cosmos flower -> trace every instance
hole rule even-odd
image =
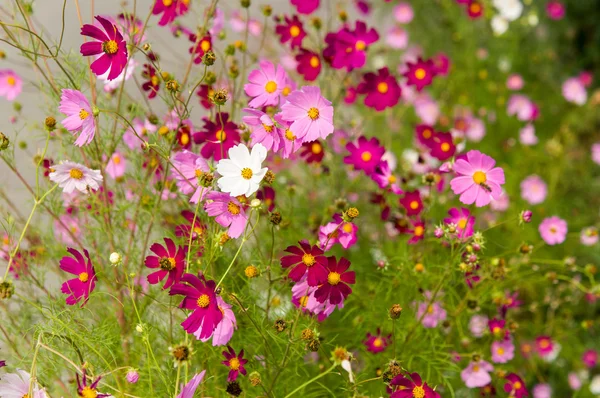
[[[507,114],[510,116],[515,115],[519,121],[530,122],[536,119],[539,115],[539,110],[535,103],[528,97],[522,94],[512,94],[507,103]]]
[[[370,72],[363,75],[363,80],[357,87],[357,93],[366,95],[364,101],[365,105],[378,111],[382,111],[386,108],[395,106],[399,101],[401,94],[401,89],[395,77],[389,73],[388,67],[380,69],[375,73]]]
[[[456,147],[453,140],[452,134],[447,132],[436,132],[432,138],[430,142],[430,154],[437,159],[443,161],[447,160],[453,156],[456,152]]]
[[[68,295],[66,302],[69,306],[77,303],[83,298],[82,306],[86,303],[89,297],[90,293],[94,290],[96,281],[96,275],[87,250],[84,249],[84,254],[87,259],[87,262],[78,250],[71,248],[66,249],[74,258],[67,256],[63,257],[60,261],[60,268],[64,271],[77,276],[76,278],[68,280],[62,284],[61,292]]]
[[[415,372],[410,374],[400,374],[394,377],[390,383],[390,386],[394,392],[391,394],[390,398],[440,398],[440,395],[428,386],[426,382],[423,381],[419,374]]]
[[[193,398],[198,387],[202,381],[205,375],[206,371],[207,370],[203,370],[203,371],[193,376],[188,383],[184,386],[182,386],[181,392],[175,398]]]
[[[424,88],[432,83],[435,72],[434,73],[435,68],[433,63],[430,59],[425,61],[419,57],[415,63],[407,62],[406,66],[408,70],[403,74],[407,79],[407,85],[410,86],[414,85],[419,93]]]
[[[425,223],[420,219],[419,218],[410,221],[412,227],[406,229],[405,233],[413,235],[407,242],[409,244],[415,244],[420,241],[424,239],[425,231]]]
[[[535,347],[538,354],[542,357],[543,357],[547,356],[551,354],[554,348],[554,343],[552,340],[549,336],[538,336],[535,341]]]
[[[421,324],[426,328],[435,328],[442,322],[446,319],[447,313],[438,301],[428,304],[431,299],[432,295],[430,291],[425,291],[424,295],[428,302],[422,302],[418,303],[416,315],[417,319],[422,319]]]
[[[532,175],[527,177],[522,181],[520,185],[521,191],[521,197],[525,200],[532,205],[543,203],[546,197],[547,193],[547,185],[538,175]]]
[[[275,205],[275,198],[276,194],[274,189],[268,186],[264,186],[262,189],[257,192],[256,198],[262,201],[267,206],[267,210],[270,212],[274,211]]]
[[[225,358],[225,360],[221,362],[230,369],[228,376],[228,382],[235,381],[240,373],[246,376],[247,372],[244,366],[249,360],[243,358],[244,350],[241,350],[236,356],[235,350],[231,346],[227,346],[227,351],[223,351],[222,353]]]
[[[123,155],[118,152],[114,152],[107,164],[106,168],[106,172],[111,178],[116,179],[123,177],[126,171],[127,163]]]
[[[392,335],[391,334],[387,336],[382,336],[380,329],[377,329],[376,334],[367,333],[366,339],[363,342],[369,352],[374,353],[379,353],[385,350],[387,346],[391,343],[391,339]]]
[[[321,61],[318,54],[314,52],[305,49],[301,49],[299,53],[295,57],[297,64],[296,69],[299,74],[303,76],[304,80],[309,81],[313,81],[317,79],[321,70]]]
[[[262,144],[258,143],[253,146],[250,152],[245,145],[240,144],[228,150],[229,159],[221,159],[217,165],[217,171],[222,177],[218,179],[217,183],[221,191],[229,193],[232,196],[237,196],[244,195],[249,197],[255,193],[259,188],[262,180],[269,168],[261,168],[262,163],[266,158],[267,154],[267,150]]]
[[[522,379],[518,375],[511,373],[505,377],[506,381],[504,385],[504,391],[510,394],[511,397],[520,398],[529,396],[528,392],[524,383]]]
[[[420,214],[423,210],[423,204],[421,196],[419,191],[408,191],[410,192],[405,192],[404,196],[399,200],[400,204],[404,207],[408,216],[414,216]]]
[[[206,159],[214,158],[215,162],[224,158],[228,150],[240,142],[240,136],[237,125],[229,119],[229,114],[222,112],[216,114],[214,122],[208,118],[203,118],[204,125],[202,131],[194,133],[193,139],[196,144],[203,144],[200,153]]]
[[[276,25],[275,30],[276,34],[280,36],[280,41],[282,44],[289,41],[292,49],[301,47],[303,39],[307,35],[305,30],[303,29],[303,25],[297,15],[295,15],[291,18],[286,15],[280,23]]]
[[[474,337],[479,338],[483,337],[484,333],[487,328],[488,324],[488,317],[484,315],[475,314],[471,318],[469,322],[469,329],[471,333]]]
[[[597,143],[592,144],[591,149],[591,157],[593,162],[599,165],[600,165],[600,142],[595,142]]]
[[[142,73],[142,77],[147,80],[142,84],[142,89],[148,92],[148,98],[151,99],[155,98],[160,88],[160,79],[155,68],[150,64],[143,64],[144,70]]]
[[[397,22],[401,24],[405,24],[409,23],[413,20],[414,14],[412,7],[408,2],[403,1],[396,5],[393,10],[394,17]]]
[[[323,252],[319,247],[315,245],[311,246],[307,241],[299,241],[299,246],[288,246],[285,251],[292,254],[281,257],[280,264],[285,269],[293,267],[287,277],[296,282],[300,281],[305,274],[307,275],[307,281],[309,286],[316,286],[326,282],[329,274],[327,269],[328,261]]]
[[[491,377],[489,373],[493,371],[494,369],[493,365],[483,360],[476,361],[478,362],[472,361],[461,373],[461,377],[467,387],[472,388],[483,387],[487,385],[491,382]]]
[[[192,274],[184,274],[181,278],[181,282],[172,286],[168,295],[183,295],[184,298],[179,307],[185,309],[193,311],[181,325],[187,333],[193,334],[198,338],[203,339],[211,336],[223,317],[223,315],[219,309],[215,291],[216,285],[213,280],[206,280],[204,276],[200,274],[199,277]],[[201,330],[199,334],[195,333],[199,330]]]
[[[162,14],[161,18],[159,21],[159,26],[163,26],[171,24],[177,17],[184,15],[189,11],[189,6],[190,0],[156,0],[156,1],[152,10],[152,15],[157,15]]]
[[[318,287],[315,293],[315,298],[322,303],[329,301],[331,304],[336,305],[342,302],[352,293],[352,289],[347,285],[355,283],[355,271],[347,271],[351,264],[351,262],[341,256],[339,263],[334,256],[332,256],[327,258],[327,268],[328,272],[327,281]]]
[[[289,129],[293,135],[304,142],[311,142],[320,138],[325,139],[334,131],[333,120],[334,109],[330,102],[322,96],[320,88],[315,86],[305,86],[298,90],[294,91],[287,97],[287,101],[281,108],[281,118],[286,121],[291,122]]]
[[[285,84],[286,72],[280,64],[276,66],[272,63],[268,61],[263,61],[259,63],[259,69],[252,70],[248,76],[249,83],[244,85],[244,90],[247,95],[252,98],[248,105],[252,108],[260,108],[264,106],[273,105],[275,106],[279,104],[279,98],[282,90]]]
[[[519,132],[519,140],[522,145],[529,146],[534,145],[538,143],[538,139],[536,135],[535,134],[535,128],[533,124],[528,124],[522,128]]]
[[[582,229],[580,236],[580,240],[583,245],[588,246],[592,246],[596,244],[599,240],[600,239],[598,230],[597,228],[592,226],[593,227],[589,227]]]
[[[120,75],[128,61],[128,54],[126,42],[118,28],[106,19],[100,16],[94,17],[101,25],[104,31],[94,25],[86,24],[81,27],[81,35],[91,37],[97,41],[84,42],[81,46],[80,51],[83,56],[95,56],[99,55],[91,65],[91,69],[98,77],[110,70],[107,79],[112,80],[116,78]]]
[[[210,187],[205,187],[202,183],[202,178],[211,171],[205,159],[187,150],[175,153],[172,159],[173,167],[171,170],[171,175],[176,181],[177,186],[181,193],[187,195],[193,193],[190,199],[190,203],[197,203],[203,200],[207,193],[211,191]]]
[[[123,135],[123,140],[129,149],[134,150],[141,150],[143,145],[142,140],[147,138],[148,135],[157,131],[156,125],[152,124],[148,119],[142,120],[138,118],[134,118],[131,123],[133,127],[128,127],[128,128]],[[134,129],[140,137],[139,139],[134,132]]]
[[[377,166],[374,173],[369,176],[377,183],[380,188],[388,190],[398,195],[403,194],[404,192],[398,183],[398,178],[394,174],[386,160],[382,160]]]
[[[585,87],[581,81],[578,77],[574,77],[565,81],[562,86],[562,93],[564,98],[568,101],[577,105],[584,105],[587,100],[587,92]]]
[[[301,157],[308,163],[319,163],[324,159],[325,153],[323,146],[319,140],[311,142],[307,142],[301,145],[300,157]]]
[[[460,201],[465,204],[475,204],[478,208],[489,204],[492,199],[498,199],[502,193],[501,185],[505,183],[504,171],[498,167],[494,167],[495,163],[494,159],[476,150],[472,150],[466,153],[466,159],[458,159],[454,164],[454,171],[458,174],[450,183],[452,189],[455,194],[460,195]]]
[[[565,7],[560,1],[556,0],[550,0],[546,5],[546,12],[549,18],[555,20],[559,20],[563,18],[564,18],[566,12],[565,11]]]
[[[206,197],[207,201],[204,207],[208,215],[212,217],[216,217],[215,220],[218,224],[226,228],[229,227],[228,236],[232,238],[237,238],[242,235],[246,227],[248,221],[248,217],[245,212],[243,205],[234,197],[227,193],[212,191]]]
[[[514,354],[515,348],[511,338],[506,339],[492,342],[491,347],[491,357],[493,362],[498,363],[506,363],[514,358]]]
[[[320,0],[291,0],[291,4],[295,6],[299,14],[310,14],[316,10],[319,6],[320,2]]]
[[[63,89],[59,107],[59,111],[63,113],[67,116],[61,123],[68,130],[74,133],[80,133],[74,144],[81,147],[88,144],[93,140],[95,133],[95,115],[93,110],[86,97],[79,90]]]
[[[145,266],[149,268],[159,268],[159,270],[148,275],[147,280],[152,285],[157,284],[166,277],[168,276],[167,280],[163,287],[163,291],[179,281],[185,270],[185,260],[187,252],[187,247],[177,246],[170,238],[164,238],[165,246],[155,242],[149,249],[156,255],[150,255],[145,258]]]
[[[380,38],[375,28],[368,29],[365,23],[361,21],[356,21],[355,29],[353,30],[346,26],[336,33],[329,33],[325,39],[327,46],[323,52],[324,58],[330,62],[332,67],[336,69],[340,69],[345,68],[350,71],[356,68],[360,68],[364,66],[366,62],[366,52],[369,46],[374,43]]]
[[[22,89],[22,80],[20,76],[10,69],[0,69],[0,97],[5,97],[8,101],[12,101],[21,93]]]
[[[467,12],[468,16],[472,19],[476,19],[482,16],[483,14],[483,7],[482,3],[478,0],[470,0],[469,4],[467,6]]]
[[[219,323],[210,337],[200,338],[201,328],[193,334],[203,342],[205,342],[212,338],[212,346],[219,346],[226,345],[231,339],[236,328],[237,330],[237,321],[234,312],[231,310],[232,306],[228,304],[219,296],[217,296],[217,300],[219,309],[223,314],[223,318]]]
[[[549,245],[555,245],[563,243],[566,239],[568,230],[567,222],[564,220],[556,216],[544,218],[540,224],[538,229],[541,236],[545,243]]]
[[[190,40],[193,44],[189,49],[189,53],[194,55],[194,60],[193,58],[195,64],[199,64],[203,61],[203,57],[208,51],[212,50],[212,38],[210,34],[208,34],[199,39],[195,34],[190,36]]]
[[[63,190],[63,192],[68,194],[72,192],[76,189],[83,193],[88,193],[87,189],[96,190],[100,187],[99,183],[103,180],[101,172],[97,170],[92,170],[80,164],[69,161],[64,161],[59,164],[52,167],[53,171],[49,175],[49,179],[59,185]]]
[[[11,398],[15,398],[30,397],[29,390],[31,383],[31,375],[27,372],[20,369],[16,369],[16,373],[11,373],[3,374],[0,380],[0,390],[2,393],[2,397]],[[47,398],[46,392],[34,380],[31,398]]]
[[[458,208],[453,208],[448,211],[450,217],[444,219],[444,223],[449,224],[454,224],[456,227],[456,234],[460,239],[464,239],[472,236],[474,231],[475,217],[471,215],[470,211],[464,207],[459,210]]]
[[[551,398],[552,396],[552,390],[549,384],[545,383],[539,383],[541,384],[537,384],[533,387],[532,392],[533,398]]]
[[[590,368],[590,369],[595,367],[598,363],[598,356],[599,358],[598,351],[597,351],[593,349],[590,349],[585,351],[582,355],[582,361],[586,367]]]
[[[253,146],[259,143],[264,146],[267,151],[271,150],[276,153],[280,147],[281,136],[282,134],[272,118],[264,112],[250,108],[246,108],[242,111],[248,114],[243,117],[243,121],[249,128],[251,132],[251,145]]]
[[[365,136],[360,136],[356,142],[350,142],[346,144],[346,148],[350,154],[344,158],[344,163],[353,165],[355,170],[362,170],[369,176],[374,173],[382,158],[385,152],[385,148],[381,146],[379,140],[374,137],[368,140]]]

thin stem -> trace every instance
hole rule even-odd
[[[332,372],[337,366],[337,364],[334,364],[328,369],[324,372],[314,377],[301,385],[294,390],[292,392],[285,396],[285,398],[287,398],[302,390],[303,388],[317,380]]]

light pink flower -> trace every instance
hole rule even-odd
[[[485,137],[486,133],[486,127],[484,123],[481,119],[475,118],[468,118],[467,129],[465,133],[468,140],[474,142],[479,142]]]
[[[472,150],[467,153],[467,159],[458,159],[454,165],[454,170],[458,175],[450,182],[452,190],[455,194],[460,195],[460,202],[467,204],[475,204],[478,208],[489,204],[491,200],[499,198],[502,192],[500,185],[505,184],[505,179],[503,170],[495,165],[494,159],[476,150]]]
[[[533,398],[551,398],[552,396],[552,390],[549,384],[543,383],[542,384],[538,384],[533,387],[532,392]]]
[[[338,213],[333,216],[334,221],[327,224],[319,228],[319,246],[325,251],[329,250],[334,244],[339,242],[344,249],[347,249],[351,247],[356,243],[358,227],[353,222],[344,222],[342,218]]]
[[[510,204],[510,199],[508,195],[504,190],[503,191],[497,199],[492,199],[490,203],[490,208],[495,211],[502,212],[506,211],[508,208]]]
[[[580,240],[583,245],[589,246],[592,246],[596,244],[599,240],[599,233],[597,228],[592,226],[590,227],[585,228],[581,231]]]
[[[29,373],[20,369],[16,369],[16,373],[3,374],[2,378],[0,381],[0,390],[3,394],[2,397],[13,398],[30,397],[29,392],[30,384],[33,384],[32,394],[31,398],[46,398],[47,396],[45,389],[41,389],[35,380],[31,383],[31,377]]]
[[[122,154],[116,151],[111,157],[106,167],[106,172],[111,178],[116,179],[122,177],[125,173],[127,165],[126,161]]]
[[[419,117],[424,124],[435,125],[440,115],[440,111],[438,103],[434,100],[427,94],[420,94],[413,102],[416,115]]]
[[[568,101],[575,104],[580,105],[584,105],[587,100],[587,93],[586,89],[584,85],[578,77],[574,77],[565,81],[562,86],[562,93],[564,98]]]
[[[13,70],[9,69],[2,69],[0,72],[0,96],[6,97],[7,101],[12,101],[21,93],[22,89],[22,80]]]
[[[591,153],[591,157],[594,163],[600,165],[600,142],[599,142],[592,144]]]
[[[531,121],[536,119],[539,113],[537,106],[526,96],[521,94],[513,94],[509,99],[507,106],[507,114],[510,116],[516,115],[519,121]]]
[[[202,381],[205,375],[206,371],[207,370],[203,370],[203,371],[193,376],[187,384],[183,386],[181,392],[176,398],[193,398],[197,389],[197,388]]]
[[[563,243],[566,239],[568,228],[566,221],[556,216],[545,218],[539,226],[539,231],[542,238],[548,245],[554,245]]]
[[[467,387],[472,388],[484,387],[491,382],[491,377],[489,373],[493,371],[494,369],[493,365],[483,360],[476,362],[471,362],[461,373],[461,377]]]
[[[387,32],[385,36],[386,43],[393,49],[403,49],[407,47],[409,38],[407,31],[401,27],[393,26]]]
[[[59,164],[51,167],[55,170],[49,174],[50,180],[58,184],[62,188],[64,193],[71,193],[76,189],[83,193],[87,193],[88,186],[92,190],[96,190],[100,187],[99,183],[102,182],[103,178],[99,170],[93,170],[74,162],[68,161],[64,161]]]
[[[534,145],[538,143],[538,139],[536,135],[535,134],[535,127],[531,124],[527,124],[526,126],[522,128],[519,132],[519,141],[520,141],[522,145],[529,146]]]
[[[94,113],[90,104],[85,96],[79,90],[63,89],[59,107],[59,111],[68,116],[61,122],[66,129],[71,132],[80,134],[74,144],[81,147],[88,144],[93,140],[95,133],[95,128]]]
[[[479,338],[483,336],[485,332],[488,328],[488,317],[484,315],[479,315],[477,314],[472,316],[469,322],[469,329],[474,337]]]
[[[157,131],[157,127],[148,120],[149,119],[142,120],[138,118],[134,118],[132,122],[131,121],[133,127],[137,133],[142,139],[147,140],[148,133],[153,133]],[[123,140],[128,147],[132,150],[138,149],[141,150],[142,148],[142,142],[135,134],[132,128],[130,126],[125,132],[123,136]]]
[[[75,217],[69,214],[65,214],[60,216],[60,223],[58,220],[54,222],[54,227],[55,237],[61,242],[68,246],[74,245],[74,242],[69,231],[75,235],[75,236],[79,236],[81,229],[79,225],[79,220]]]
[[[514,354],[515,348],[513,343],[510,338],[498,341],[494,341],[491,346],[492,361],[496,363],[506,363],[514,358]]]
[[[223,314],[223,317],[213,332],[212,335],[204,338],[200,338],[201,329],[194,333],[197,338],[203,342],[205,342],[212,338],[212,346],[222,346],[227,344],[232,337],[235,329],[237,329],[237,321],[234,312],[231,310],[232,306],[224,301],[221,296],[217,296],[217,303],[219,308]]]
[[[507,88],[511,90],[517,91],[522,89],[524,85],[524,81],[521,75],[515,74],[513,74],[508,77],[506,84]]]
[[[532,205],[543,203],[547,195],[547,185],[538,175],[532,175],[527,177],[522,181],[520,185],[521,191],[521,197],[525,200]]]
[[[268,61],[263,61],[259,63],[260,69],[256,69],[250,72],[248,79],[249,83],[244,85],[244,92],[253,99],[249,102],[249,106],[253,108],[260,108],[264,106],[271,105],[275,106],[279,104],[279,97],[285,85],[286,77],[286,72],[279,64],[276,68],[274,64]]]
[[[250,127],[251,133],[252,146],[260,142],[267,150],[271,150],[276,153],[280,147],[281,133],[272,118],[265,113],[259,110],[256,110],[249,108],[242,110],[249,115],[242,117],[243,122]]]
[[[204,207],[208,215],[215,218],[216,222],[225,228],[229,227],[228,234],[231,238],[237,238],[242,235],[246,227],[248,219],[242,204],[234,197],[231,196],[227,193],[212,191],[206,196],[207,202]]]
[[[582,386],[582,381],[578,374],[575,372],[570,372],[568,375],[568,382],[571,389],[575,390],[579,390]]]
[[[405,24],[410,23],[414,17],[414,13],[411,5],[407,2],[401,2],[393,8],[393,13],[395,18],[398,23]]]
[[[177,186],[181,193],[188,195],[194,192],[190,200],[191,203],[196,203],[203,200],[206,195],[210,192],[210,188],[206,188],[199,183],[199,179],[206,173],[210,172],[210,168],[204,158],[189,151],[184,150],[175,154],[172,159],[172,162],[175,167],[171,170],[171,175],[176,181]]]
[[[417,310],[417,319],[422,319],[421,324],[426,328],[435,328],[442,322],[447,318],[447,312],[443,308],[439,302],[433,302],[429,304],[432,296],[430,291],[426,291],[424,295],[428,302],[422,302],[418,303]]]
[[[305,86],[301,89],[295,91],[288,96],[287,101],[282,107],[281,116],[283,120],[291,122],[290,131],[299,139],[303,142],[311,142],[320,138],[324,139],[334,131],[333,120],[334,109],[330,102],[321,95],[320,88],[315,86]]]

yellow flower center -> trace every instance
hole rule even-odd
[[[458,220],[458,226],[459,228],[464,230],[467,224],[467,219],[463,219],[465,218]]]
[[[287,96],[291,92],[291,88],[287,86],[282,90],[282,92],[283,96]]]
[[[517,390],[521,389],[522,386],[520,382],[518,381],[516,381],[513,385],[514,389]]]
[[[361,159],[365,162],[369,162],[372,158],[372,156],[370,152],[368,151],[366,151],[361,154]]]
[[[72,168],[69,173],[70,177],[75,179],[79,180],[83,178],[83,172],[80,170],[76,168]]]
[[[445,142],[441,144],[441,147],[440,147],[443,152],[448,152],[450,149],[450,144],[446,142]]]
[[[550,232],[554,234],[555,233],[557,232],[557,228],[553,226],[553,227],[550,228]]]
[[[89,277],[88,273],[84,272],[81,272],[78,277],[80,281],[85,283],[86,282],[88,281]]]
[[[361,51],[365,50],[366,46],[366,43],[363,41],[362,40],[358,40],[355,44],[355,49],[359,51]]]
[[[90,388],[92,387],[87,386],[85,387],[84,387],[79,395],[83,398],[96,398],[98,394],[95,389]]]
[[[377,338],[373,341],[373,345],[376,347],[381,347],[383,345],[383,341],[382,339],[378,337],[379,338]]]
[[[474,365],[472,369],[474,373],[475,372],[477,372],[481,369],[480,368],[478,365]]]
[[[320,62],[318,57],[316,56],[312,56],[309,62],[311,67],[316,68],[319,66]]]
[[[202,176],[203,175],[203,171],[199,169],[196,169],[195,172],[195,176],[198,178]]]
[[[312,267],[316,262],[315,258],[312,254],[306,253],[302,256],[302,262],[308,267]]]
[[[267,133],[272,133],[274,126],[272,125],[270,126],[263,123],[262,125],[264,129]]]
[[[502,347],[499,347],[497,350],[497,354],[499,355],[503,355],[505,351],[504,350]]]
[[[308,116],[313,120],[315,120],[319,118],[319,111],[317,108],[311,107],[308,111]]]
[[[550,344],[549,343],[547,340],[541,340],[539,346],[540,344],[540,347],[544,349],[548,348]]]
[[[114,164],[117,165],[121,163],[121,159],[120,156],[116,155],[114,155],[112,159]]]
[[[109,40],[102,43],[103,51],[107,54],[112,55],[118,52],[118,45],[116,41],[114,40]]]
[[[8,76],[7,79],[7,84],[11,86],[14,86],[16,83],[16,79],[12,76]]]
[[[277,89],[277,83],[274,81],[268,81],[265,86],[265,90],[270,94],[276,91]]]
[[[412,391],[413,397],[414,398],[424,398],[425,396],[425,391],[423,387],[421,386],[415,386]]]
[[[244,179],[248,180],[252,178],[253,174],[252,170],[249,168],[244,168],[241,170],[241,174]]]
[[[427,130],[424,130],[422,134],[423,138],[427,139],[431,138],[432,134],[432,133],[430,129],[425,129]]]
[[[210,299],[208,295],[204,294],[203,294],[197,299],[197,303],[198,307],[203,308],[207,308],[210,303]]]
[[[410,202],[409,207],[413,210],[415,210],[419,208],[419,202],[415,200],[414,200]]]
[[[176,261],[174,258],[170,257],[164,257],[159,260],[159,262],[160,268],[164,270],[169,271],[175,268],[176,266]]]
[[[290,140],[288,141],[292,141],[296,140],[296,136],[292,133],[290,129],[286,129],[285,134],[286,139]]]
[[[382,94],[384,94],[388,92],[388,84],[385,82],[380,82],[377,86],[377,90]]]
[[[302,296],[299,301],[300,306],[302,307],[306,307],[308,303],[308,296]]]
[[[391,184],[394,184],[397,180],[397,179],[394,175],[390,175],[388,178],[388,182]]]
[[[487,177],[485,173],[481,171],[476,171],[473,175],[473,180],[476,184],[480,185],[486,182],[487,181]]]
[[[471,12],[475,14],[479,13],[481,10],[481,6],[477,3],[471,3],[470,6]]]
[[[182,145],[187,145],[189,143],[190,139],[189,134],[185,133],[183,133],[180,138],[180,141]]]
[[[81,109],[79,113],[79,116],[81,120],[85,120],[89,115],[89,111],[88,113],[85,109]]]
[[[217,140],[221,142],[223,142],[225,141],[227,136],[225,132],[222,130],[218,130],[215,135]]]
[[[233,215],[237,215],[240,214],[240,207],[236,204],[235,203],[230,201],[228,204],[227,209],[229,213]]]
[[[158,133],[161,135],[165,135],[169,132],[169,128],[168,127],[163,125],[158,129]],[[144,130],[146,130],[145,128]]]
[[[434,312],[433,306],[432,305],[428,305],[427,309],[427,313],[431,314],[432,313]]]
[[[300,35],[301,31],[299,27],[295,25],[293,25],[292,27],[291,25],[289,32],[290,30],[290,35],[295,38],[296,37]]]
[[[173,0],[162,0],[164,6],[168,7],[172,5]]]
[[[419,68],[415,71],[414,75],[417,79],[421,80],[426,77],[426,72],[423,68]]]
[[[344,223],[343,228],[342,226],[343,231],[347,233],[351,233],[353,230],[353,228],[352,223]]]
[[[231,358],[229,362],[229,367],[233,370],[238,370],[240,367],[240,362],[238,358]]]
[[[311,147],[311,150],[313,154],[320,154],[322,151],[322,146],[318,143],[313,143]]]
[[[340,274],[336,272],[330,272],[327,279],[328,279],[328,283],[331,285],[337,285],[340,281]]]
[[[157,86],[159,85],[159,81],[158,76],[155,75],[151,77],[151,83],[153,86]]]
[[[203,52],[206,52],[211,49],[211,45],[210,41],[206,40],[202,40],[200,44],[200,47]]]
[[[423,235],[424,233],[424,228],[421,226],[417,226],[414,231],[414,235],[419,237]]]

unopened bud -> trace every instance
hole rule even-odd
[[[398,319],[401,315],[402,311],[402,307],[398,304],[395,304],[390,308],[389,313],[391,319]]]
[[[116,266],[117,265],[121,262],[122,258],[122,257],[118,252],[114,252],[110,254],[109,260],[111,264]]]
[[[44,123],[47,130],[50,131],[50,132],[55,130],[56,126],[56,120],[54,117],[50,116],[48,118],[47,116]]]

